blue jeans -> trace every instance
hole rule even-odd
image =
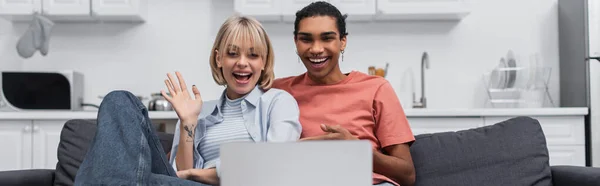
[[[97,132],[82,163],[79,168],[75,180],[75,185],[202,185],[204,184],[178,178],[175,171],[168,162],[160,141],[151,124],[146,107],[131,93],[124,91],[113,91],[104,98],[100,106],[97,118]]]

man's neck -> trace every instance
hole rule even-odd
[[[347,77],[345,74],[343,74],[339,68],[336,68],[325,77],[321,79],[314,77],[309,74],[308,75],[311,80],[316,83],[320,85],[327,85],[334,84],[338,83],[343,80]]]

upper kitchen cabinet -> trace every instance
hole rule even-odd
[[[101,20],[122,21],[143,21],[147,18],[147,14],[148,0],[92,0],[92,15],[96,18]]]
[[[42,9],[43,15],[47,16],[53,20],[87,20],[91,19],[90,14],[90,6],[91,0],[42,0]]]
[[[42,0],[0,0],[0,15],[30,15],[34,13],[35,12],[41,12],[42,4]]]
[[[246,15],[251,16],[255,18],[260,21],[280,21],[282,16],[281,17],[282,8],[282,4],[292,0],[234,0],[234,11],[242,15]]]
[[[376,13],[376,0],[328,0],[328,2],[335,6],[339,9],[342,14],[348,14],[347,21],[364,21],[371,20]],[[293,22],[295,19],[295,13],[301,9],[309,4],[319,0],[282,0],[282,10],[283,20],[287,22]]]
[[[114,21],[134,21],[132,22],[144,21],[147,14],[147,10],[148,0],[0,0],[0,16],[13,21],[27,21],[31,20],[34,13],[39,13],[46,16],[53,21],[69,22],[70,21],[95,21],[99,20]]]
[[[45,15],[68,16],[90,16],[90,0],[42,0],[43,8],[43,12]]]
[[[30,18],[33,13],[42,11],[42,0],[0,0],[0,16],[1,16],[10,20],[15,20],[24,19],[28,17]]]
[[[281,6],[281,13],[283,16],[283,20],[286,22],[291,22],[295,21],[295,13],[302,8],[313,2],[317,1],[319,0],[281,0],[282,5]]]
[[[376,20],[460,20],[471,12],[466,1],[467,0],[378,0],[377,7],[378,15],[376,16]]]
[[[459,20],[470,13],[468,6],[467,0],[324,0],[336,6],[343,14],[348,14],[347,21],[366,21],[389,20]],[[240,14],[252,16],[261,21],[276,21],[293,22],[295,19],[295,13],[302,8],[317,0],[234,0],[234,10]]]
[[[348,14],[347,21],[365,21],[372,20],[373,16],[376,15],[376,0],[329,0],[329,2],[335,6],[344,14]]]

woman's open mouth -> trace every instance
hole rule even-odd
[[[250,72],[233,72],[233,75],[237,83],[242,84],[246,84],[250,82],[250,77],[251,79],[252,73]]]

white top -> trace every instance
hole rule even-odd
[[[405,109],[406,117],[451,117],[460,116],[465,117],[470,116],[474,117],[481,116],[481,117],[488,116],[570,116],[568,115],[578,116],[588,115],[588,107],[576,107],[568,108],[564,108],[509,108],[503,109],[481,108],[463,109],[465,108],[449,109]],[[65,120],[74,119],[94,119],[98,116],[96,111],[23,111],[19,112],[0,112],[0,120],[26,120],[49,119]],[[152,119],[178,119],[176,113],[173,111],[150,111],[148,116]]]
[[[223,122],[207,127],[206,135],[201,140],[198,146],[198,151],[205,160],[203,168],[211,168],[216,167],[216,161],[220,154],[220,147],[222,143],[237,142],[253,142],[253,140],[248,132],[244,123],[245,122],[241,104],[244,98],[240,98],[233,100],[226,98],[225,102],[222,106]]]

